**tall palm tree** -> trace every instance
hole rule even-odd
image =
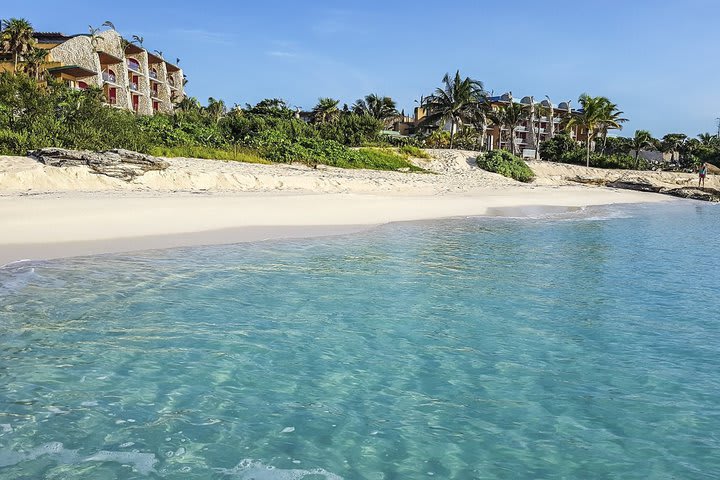
[[[621,116],[625,112],[619,111],[618,106],[605,97],[599,97],[602,108],[604,120],[601,123],[598,132],[602,141],[602,152],[604,153],[606,148],[608,132],[611,129],[623,129],[621,124],[629,121]]]
[[[26,70],[29,75],[38,80],[40,79],[40,75],[43,70],[42,67],[48,55],[48,50],[36,47],[31,47],[24,56],[26,64]]]
[[[333,122],[340,116],[340,110],[338,107],[340,101],[330,98],[319,98],[318,104],[313,108],[312,112],[315,123]]]
[[[0,21],[0,44],[2,51],[13,54],[14,62],[14,72],[18,72],[18,64],[21,58],[35,42],[33,35],[33,27],[26,19],[18,18],[12,18],[8,19],[4,19]]]
[[[635,160],[635,169],[639,168],[639,158],[640,150],[654,145],[654,140],[652,136],[649,131],[643,130],[636,130],[634,135],[631,140],[631,144],[632,148],[635,152],[634,156]]]
[[[374,93],[366,96],[362,99],[358,99],[352,107],[353,112],[360,115],[367,115],[381,121],[387,126],[399,116],[395,102],[391,98],[386,96],[382,97]]]
[[[622,129],[621,122],[626,120],[619,117],[622,113],[617,110],[617,106],[611,102],[605,97],[592,97],[586,94],[579,96],[579,102],[582,107],[579,111],[573,112],[565,119],[564,124],[565,129],[569,130],[574,127],[580,127],[586,131],[586,165],[590,167],[590,158],[591,146],[598,132],[613,129]]]
[[[453,78],[447,72],[443,78],[444,86],[436,88],[435,92],[424,100],[428,114],[422,123],[433,125],[438,123],[443,124],[450,121],[450,148],[452,148],[456,129],[462,122],[468,118],[472,108],[484,99],[486,95],[482,82],[467,77],[462,79],[458,70]]]
[[[490,115],[492,108],[488,101],[484,100],[471,105],[468,110],[467,120],[478,132],[477,140],[478,150],[483,152],[485,149],[487,132],[487,128],[490,121]]]
[[[497,107],[490,113],[490,117],[494,123],[500,127],[500,142],[502,142],[502,129],[504,128],[509,131],[510,152],[514,155],[516,150],[515,145],[515,132],[518,126],[527,120],[530,113],[528,105],[517,103],[511,101],[508,103]]]

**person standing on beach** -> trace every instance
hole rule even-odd
[[[707,165],[706,163],[702,163],[698,171],[699,175],[698,187],[704,187],[705,178],[707,173]]]

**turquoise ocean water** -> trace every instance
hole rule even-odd
[[[13,264],[0,270],[0,479],[253,479],[257,480],[546,478],[581,479],[720,479],[720,207],[679,201],[668,205],[602,207],[538,218],[475,218],[389,225],[348,236],[183,249]]]

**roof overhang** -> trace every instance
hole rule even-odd
[[[97,75],[97,72],[80,66],[74,65],[68,65],[48,69],[48,72],[52,74],[66,74],[78,78],[83,78],[92,76]]]
[[[144,49],[132,43],[128,43],[126,47],[125,48],[125,53],[128,54],[138,54],[143,53]]]
[[[156,64],[165,62],[165,60],[161,57],[155,54],[148,52],[147,51],[148,59],[148,63],[151,64]]]
[[[168,62],[164,62],[166,63],[166,67],[168,72],[176,72],[180,71],[180,69],[179,67]]]
[[[106,52],[100,51],[96,52],[98,53],[99,59],[101,64],[118,64],[123,62],[122,59],[121,59]]]

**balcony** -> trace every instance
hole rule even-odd
[[[116,75],[108,72],[102,72],[102,77],[103,81],[113,83],[117,83]]]
[[[141,74],[143,74],[140,65],[133,62],[128,62],[127,65],[128,70]]]
[[[131,82],[129,85],[129,89],[133,91],[138,91],[138,84],[136,83]]]
[[[158,75],[156,71],[150,71],[149,75],[150,77],[150,78],[158,80]]]
[[[158,101],[160,99],[159,94],[159,92],[155,90],[151,90],[151,92],[150,94],[153,99],[157,99]]]

